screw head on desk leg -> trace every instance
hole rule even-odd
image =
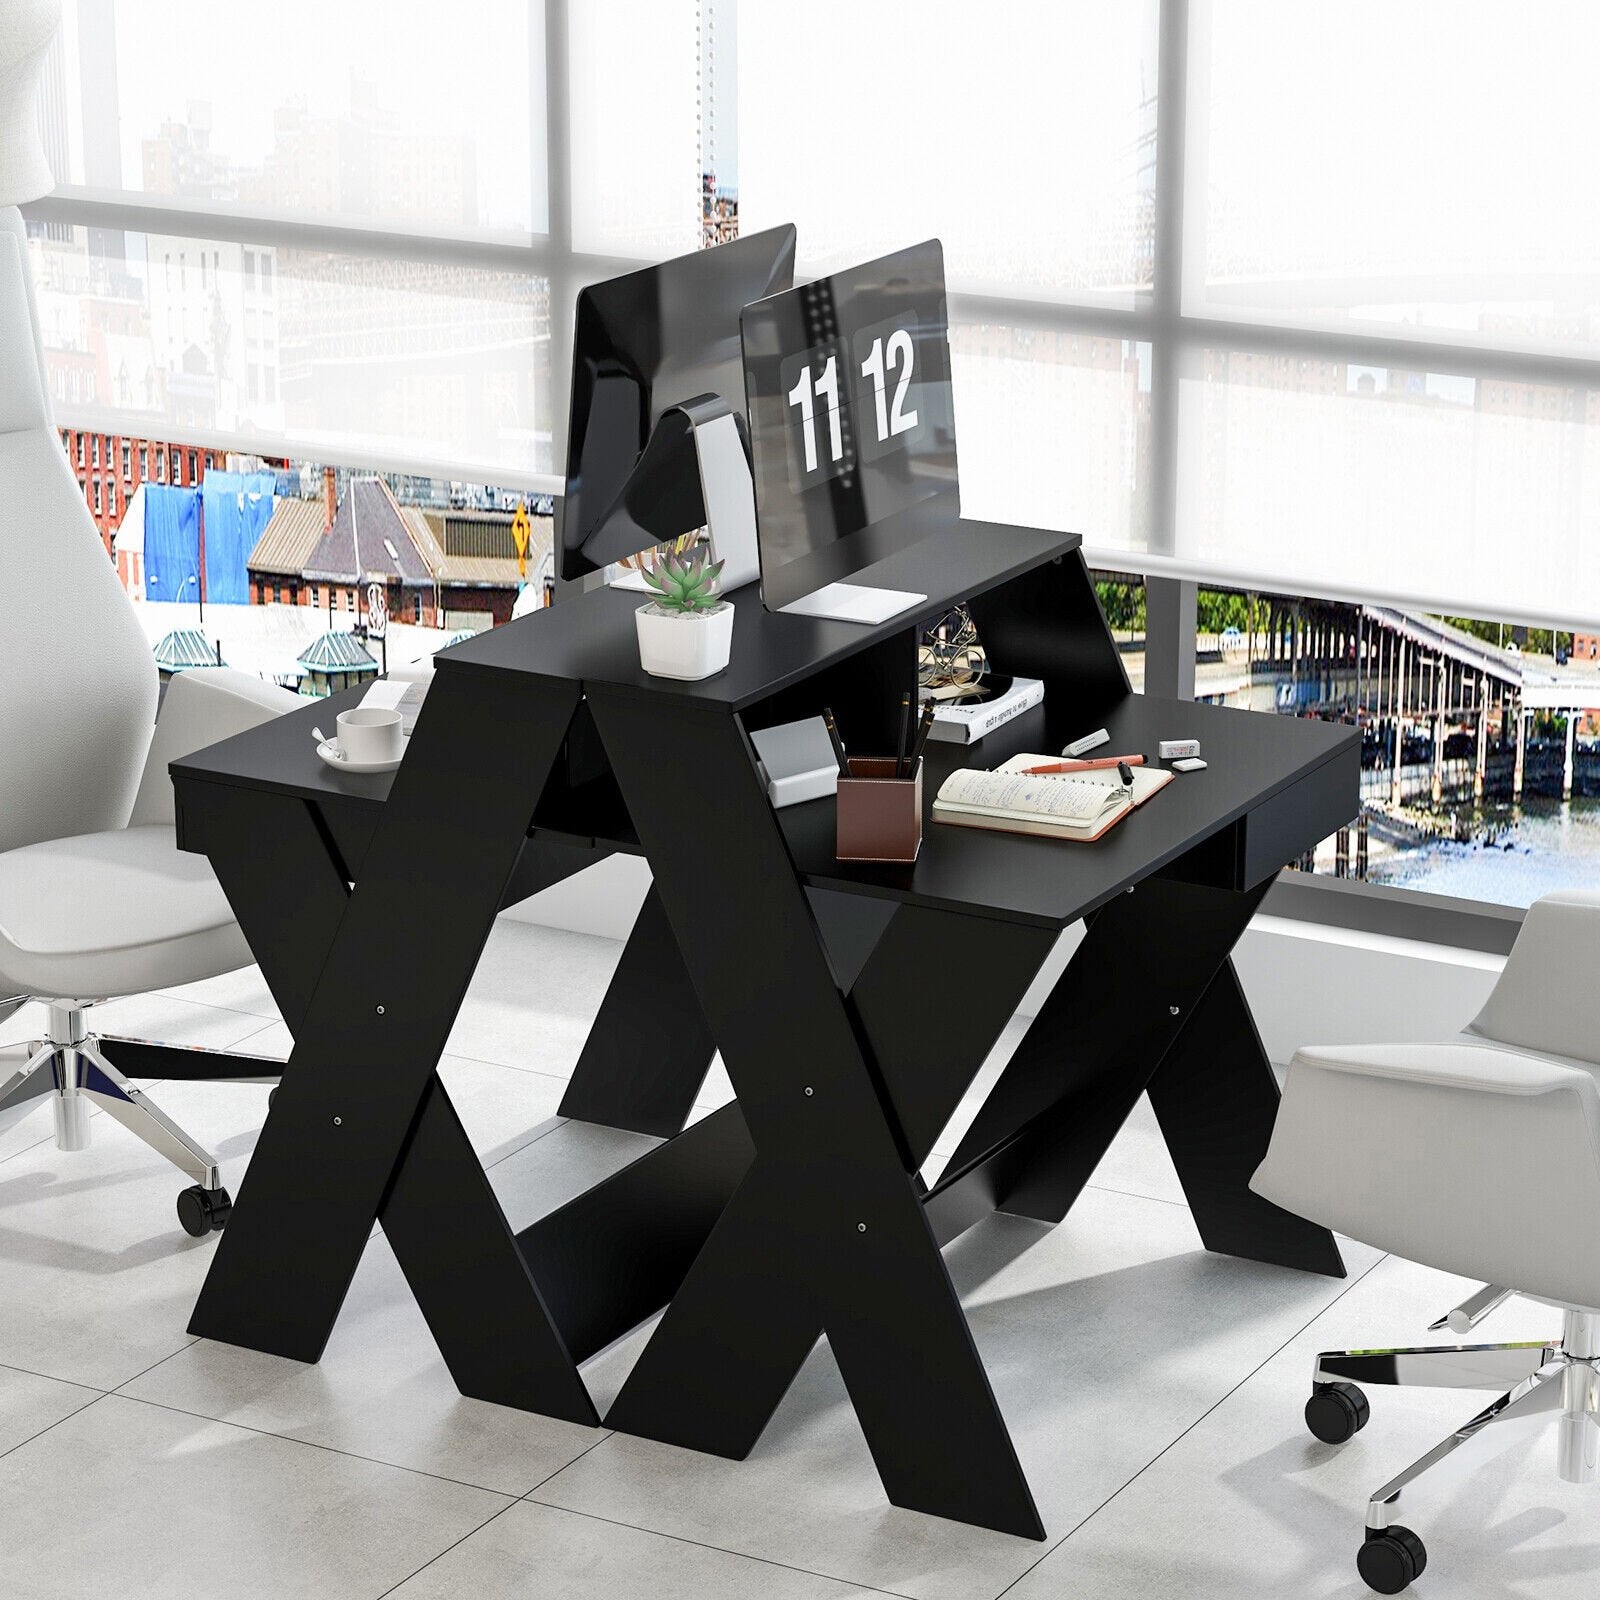
[[[332,1118],[332,1122],[335,1127],[339,1127],[342,1126],[342,1117],[336,1115]]]
[[[1169,1006],[1169,1013],[1174,1016],[1180,1015],[1180,1006],[1173,1004]]]
[[[867,1232],[867,1224],[863,1221],[857,1223],[858,1232],[863,1233]]]
[[[376,1006],[376,1014],[380,1016],[385,1015],[385,1007],[380,1004]]]
[[[813,1087],[808,1085],[804,1089],[804,1093],[806,1097],[811,1097],[814,1095],[814,1091]]]

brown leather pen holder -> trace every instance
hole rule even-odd
[[[923,762],[919,759],[911,778],[895,778],[895,758],[852,757],[847,761],[851,777],[838,779],[836,807],[836,858],[842,861],[913,863],[918,858],[923,830],[922,782]]]

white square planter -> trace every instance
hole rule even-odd
[[[645,672],[661,677],[689,681],[704,679],[724,669],[729,663],[735,608],[725,600],[719,608],[708,612],[686,613],[659,610],[653,601],[635,611],[641,666]]]

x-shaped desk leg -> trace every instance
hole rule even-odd
[[[756,1152],[755,1161],[668,1309],[606,1420],[611,1426],[722,1455],[746,1456],[820,1334],[827,1335],[891,1502],[1037,1539],[1045,1533],[927,1217],[906,1145],[875,1080],[874,1065],[832,975],[812,914],[736,718],[716,709],[692,710],[592,689],[591,709],[650,861],[666,912],[733,1082]],[[715,834],[701,804],[715,795]]]
[[[1243,891],[1154,878],[1110,902],[1091,917],[1085,937],[948,1164],[939,1188],[954,1193],[977,1177],[1002,1211],[1061,1222],[1143,1092],[1148,1092],[1203,1241],[1210,1250],[1334,1276],[1345,1275],[1337,1245],[1328,1230],[1280,1209],[1248,1190],[1249,1177],[1264,1156],[1280,1094],[1229,956],[1270,884]]]
[[[252,827],[248,804],[232,813],[239,836],[231,848],[213,850],[214,865],[296,1039],[293,1053],[189,1327],[199,1335],[308,1361],[319,1359],[376,1219],[383,1228],[462,1393],[593,1425],[597,1413],[435,1070],[578,700],[574,684],[485,672],[458,662],[442,668],[351,891],[310,810],[262,803],[261,827]]]

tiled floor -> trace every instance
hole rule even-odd
[[[171,1206],[182,1179],[103,1117],[90,1152],[59,1155],[43,1114],[0,1137],[0,1600],[167,1600],[569,1597],[573,1600],[806,1600],[880,1593],[939,1600],[1366,1595],[1352,1568],[1366,1494],[1474,1410],[1475,1396],[1406,1391],[1375,1395],[1373,1424],[1342,1451],[1315,1444],[1299,1423],[1311,1353],[1320,1348],[1414,1342],[1459,1293],[1458,1281],[1347,1244],[1350,1278],[1338,1283],[1202,1253],[1152,1118],[1141,1108],[1061,1229],[996,1216],[956,1242],[946,1255],[1050,1535],[1041,1546],[888,1507],[826,1345],[814,1352],[750,1460],[734,1463],[464,1400],[455,1392],[382,1235],[371,1241],[324,1360],[315,1368],[193,1339],[184,1330],[213,1248],[177,1231]],[[444,1076],[513,1225],[521,1227],[649,1147],[642,1138],[560,1120],[555,1109],[619,950],[608,942],[502,922],[451,1041]],[[1462,1452],[1454,1469],[1408,1497],[1407,1517],[1428,1539],[1431,1563],[1418,1591],[1443,1597],[1592,1596],[1600,1557],[1596,1500],[1556,1479],[1550,1432],[1521,1428]],[[258,976],[251,972],[103,1009],[104,1029],[282,1055],[289,1039]],[[266,1109],[261,1086],[160,1085],[157,1099],[219,1151],[236,1191]],[[603,1409],[637,1354],[642,1331],[590,1362],[584,1374]],[[1521,1304],[1497,1316],[1488,1338],[1551,1333],[1555,1314]],[[969,1099],[973,1106],[1015,1038],[1009,1033]],[[0,1050],[30,1033],[22,1015],[0,1028]],[[707,1107],[728,1091],[719,1067],[705,1090]]]

